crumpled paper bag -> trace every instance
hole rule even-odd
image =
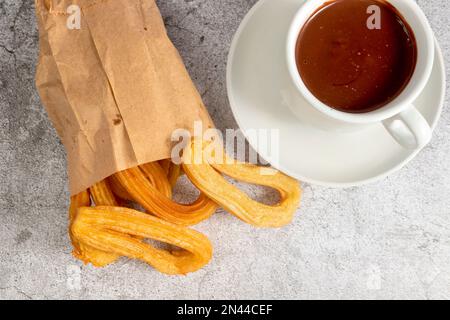
[[[202,121],[205,129],[214,126],[192,81],[187,72],[180,56],[168,37],[158,8],[153,0],[35,0],[39,27],[40,53],[36,76],[36,84],[42,100],[67,152],[70,191],[72,195],[80,192],[116,172],[149,162],[170,158],[172,144],[171,137],[173,130],[181,128],[193,132],[194,121]],[[79,8],[80,28],[73,28],[73,13]],[[75,4],[68,13],[68,7]]]

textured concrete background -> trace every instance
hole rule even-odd
[[[140,299],[255,298],[277,299],[288,298],[450,298],[450,116],[448,94],[445,110],[431,144],[406,168],[379,183],[347,190],[338,190],[306,185],[303,203],[293,224],[281,230],[256,230],[221,211],[209,221],[196,227],[210,237],[215,247],[214,259],[205,269],[185,277],[169,277],[161,275],[143,263],[123,259],[116,264],[101,270],[82,265],[71,257],[67,228],[68,191],[64,150],[41,105],[33,83],[38,41],[32,0],[0,0],[0,298],[27,299],[58,298],[136,298]],[[160,0],[159,3],[171,37],[180,51],[216,123],[221,129],[237,127],[227,101],[225,86],[226,57],[232,36],[243,16],[257,0]],[[447,58],[447,76],[450,64],[450,2],[440,0],[419,0],[420,4],[429,18]],[[181,200],[192,196],[192,188],[182,184],[177,195]],[[269,191],[246,187],[256,198],[273,197]]]

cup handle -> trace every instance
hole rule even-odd
[[[414,106],[410,106],[409,108],[397,115],[384,121],[383,124],[386,129],[399,144],[405,148],[410,149],[421,149],[430,142],[432,133],[431,127],[419,111]]]

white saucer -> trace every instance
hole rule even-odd
[[[291,85],[285,65],[285,44],[289,25],[294,15],[305,0],[260,0],[249,12],[236,33],[230,51],[227,69],[227,89],[232,110],[238,124],[243,131],[251,129],[279,129],[280,136],[279,155],[278,163],[272,163],[270,156],[263,150],[258,150],[258,143],[253,135],[246,136],[251,146],[265,159],[278,169],[291,176],[305,182],[332,187],[348,187],[361,185],[381,179],[404,166],[416,156],[419,151],[413,151],[402,148],[394,141],[380,123],[352,132],[325,131],[314,126],[303,123],[290,111],[283,96],[286,88]],[[436,41],[436,56],[432,74],[427,86],[415,103],[434,131],[442,110],[445,92],[445,76],[442,53]]]

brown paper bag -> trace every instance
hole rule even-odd
[[[171,157],[171,133],[179,127],[193,132],[194,121],[203,121],[205,129],[213,126],[199,94],[192,82],[178,53],[168,37],[159,10],[153,0],[35,0],[39,27],[40,53],[36,77],[36,83],[43,103],[67,151],[71,195],[76,194],[116,172],[142,164]],[[69,15],[66,10],[72,5],[77,5],[80,10],[80,29],[68,28]]]

